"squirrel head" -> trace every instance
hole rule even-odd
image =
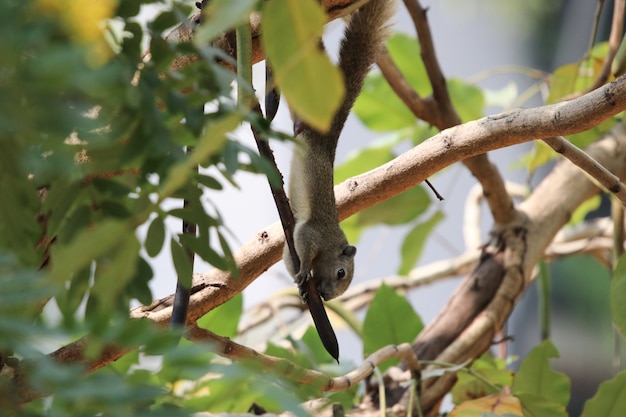
[[[313,261],[312,268],[312,276],[316,284],[319,293],[322,298],[327,301],[337,297],[345,292],[352,280],[354,272],[354,257],[356,253],[356,247],[351,245],[346,244],[339,247],[337,251],[323,251],[320,256]]]

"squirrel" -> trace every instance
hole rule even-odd
[[[363,85],[364,80],[389,35],[387,22],[394,12],[393,0],[371,0],[352,14],[341,42],[338,65],[343,76],[346,90],[342,104],[334,116],[330,129],[325,133],[317,131],[294,117],[294,134],[296,138],[291,165],[288,193],[295,220],[294,237],[295,249],[301,263],[300,271],[295,270],[287,245],[284,249],[283,259],[288,270],[298,286],[302,287],[310,272],[320,295],[325,300],[330,300],[344,293],[353,279],[356,247],[349,244],[339,224],[334,191],[334,162],[338,139],[350,111]]]

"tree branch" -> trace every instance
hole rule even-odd
[[[418,0],[404,0],[405,5],[413,21],[419,40],[422,59],[432,87],[433,93],[432,98],[422,100],[425,109],[430,111],[422,116],[432,117],[432,119],[423,119],[436,126],[441,130],[461,124],[461,120],[452,103],[447,87],[446,81],[437,58],[433,40],[427,18],[427,10],[420,5]],[[496,224],[505,224],[513,220],[516,215],[511,199],[506,190],[504,181],[496,166],[490,162],[486,154],[479,154],[463,161],[466,166],[482,185],[484,194],[493,216]],[[393,90],[401,94],[402,90]]]
[[[610,172],[585,152],[580,149],[561,136],[550,137],[542,140],[551,147],[555,151],[560,154],[600,183],[606,190],[614,194],[622,203],[626,207],[626,186],[621,182],[620,178]]]
[[[484,261],[479,263],[474,273],[466,277],[437,319],[430,324],[421,332],[414,345],[416,353],[421,360],[429,360],[436,351],[440,352],[435,360],[453,363],[461,363],[478,356],[487,350],[495,335],[501,328],[524,289],[533,278],[534,267],[544,254],[545,249],[560,228],[567,223],[573,210],[599,190],[585,174],[569,163],[561,161],[529,198],[520,205],[519,209],[523,216],[513,223],[495,231],[501,258],[489,257],[487,267],[495,260],[497,265],[490,269],[478,271],[486,267]],[[626,137],[624,127],[620,125],[610,135],[587,148],[590,155],[622,178],[626,176]],[[422,402],[425,409],[431,409],[448,392],[455,380],[454,376],[447,375],[437,380],[426,380],[422,389],[425,394]],[[457,320],[463,320],[472,313],[475,318],[458,333],[450,332]],[[468,300],[478,306],[481,299],[488,304],[484,309],[464,310],[459,316],[457,312]],[[492,298],[483,288],[489,288],[500,281],[500,285]],[[477,299],[474,291],[477,286],[481,290],[480,295],[487,293],[486,297]]]

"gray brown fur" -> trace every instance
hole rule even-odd
[[[343,75],[346,88],[344,100],[333,120],[330,130],[326,133],[319,132],[303,124],[296,137],[298,141],[294,147],[289,184],[289,196],[296,223],[294,234],[295,248],[301,263],[301,269],[296,272],[286,245],[282,256],[288,269],[297,283],[301,284],[310,271],[321,297],[328,301],[344,293],[353,279],[356,248],[350,245],[339,224],[335,198],[333,177],[335,153],[339,137],[349,113],[361,89],[366,76],[389,35],[387,22],[394,12],[393,0],[371,0],[352,15],[344,34],[339,53],[339,67]]]

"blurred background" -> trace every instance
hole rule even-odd
[[[428,10],[428,16],[440,64],[446,76],[474,82],[490,96],[506,93],[526,97],[515,106],[530,107],[541,105],[540,81],[529,76],[524,69],[533,68],[550,73],[561,65],[580,60],[588,50],[597,2],[589,0],[529,0],[524,2],[488,0],[430,0],[421,2]],[[549,264],[552,283],[552,338],[562,357],[552,364],[572,377],[571,415],[578,415],[585,400],[596,391],[598,383],[610,377],[614,338],[608,304],[609,272],[592,258],[581,256]],[[455,164],[430,179],[446,200],[439,202],[432,195],[432,209],[444,211],[445,217],[428,239],[418,266],[458,256],[465,251],[462,233],[465,200],[476,181],[461,164]],[[265,177],[239,172],[236,177],[241,189],[228,188],[223,192],[206,194],[206,199],[217,207],[232,232],[231,247],[235,249],[268,225],[279,220]],[[409,226],[389,227],[372,227],[355,243],[357,247],[355,284],[394,275],[400,266],[399,250]],[[510,318],[507,333],[515,338],[509,344],[509,354],[521,357],[540,340],[536,285],[532,284]],[[531,176],[518,163],[522,155],[530,151],[533,145],[529,143],[489,153],[490,159],[496,163],[507,180],[533,188],[550,169],[550,165],[541,168]],[[458,279],[449,279],[409,292],[408,298],[426,325],[436,316],[458,283]],[[244,304],[246,308],[256,305],[272,294],[293,284],[283,265],[279,262],[244,291]],[[350,115],[337,150],[337,165],[353,151],[382,137],[364,128],[355,115]],[[175,287],[175,269],[164,256],[156,260],[152,291],[156,299],[172,293]],[[359,361],[362,354],[360,340],[347,329],[337,329],[343,360]],[[344,25],[341,21],[328,24],[324,42],[334,58]],[[290,145],[276,141],[272,145],[279,166],[287,178],[290,158]],[[608,39],[614,1],[605,1],[597,43]],[[394,29],[415,37],[413,26],[399,1]],[[293,130],[286,105],[282,102],[274,127],[289,134]],[[264,94],[264,63],[255,65],[256,88],[260,97]],[[486,239],[492,220],[485,205],[480,229]],[[245,127],[238,132],[239,139],[254,148],[253,139]],[[593,216],[609,215],[609,206],[605,201]],[[206,272],[211,267],[198,261],[195,272]],[[494,105],[487,109],[488,114],[502,112],[503,107]],[[155,9],[146,7],[142,14],[144,18],[156,13]],[[176,233],[181,225],[173,222],[167,226]]]

